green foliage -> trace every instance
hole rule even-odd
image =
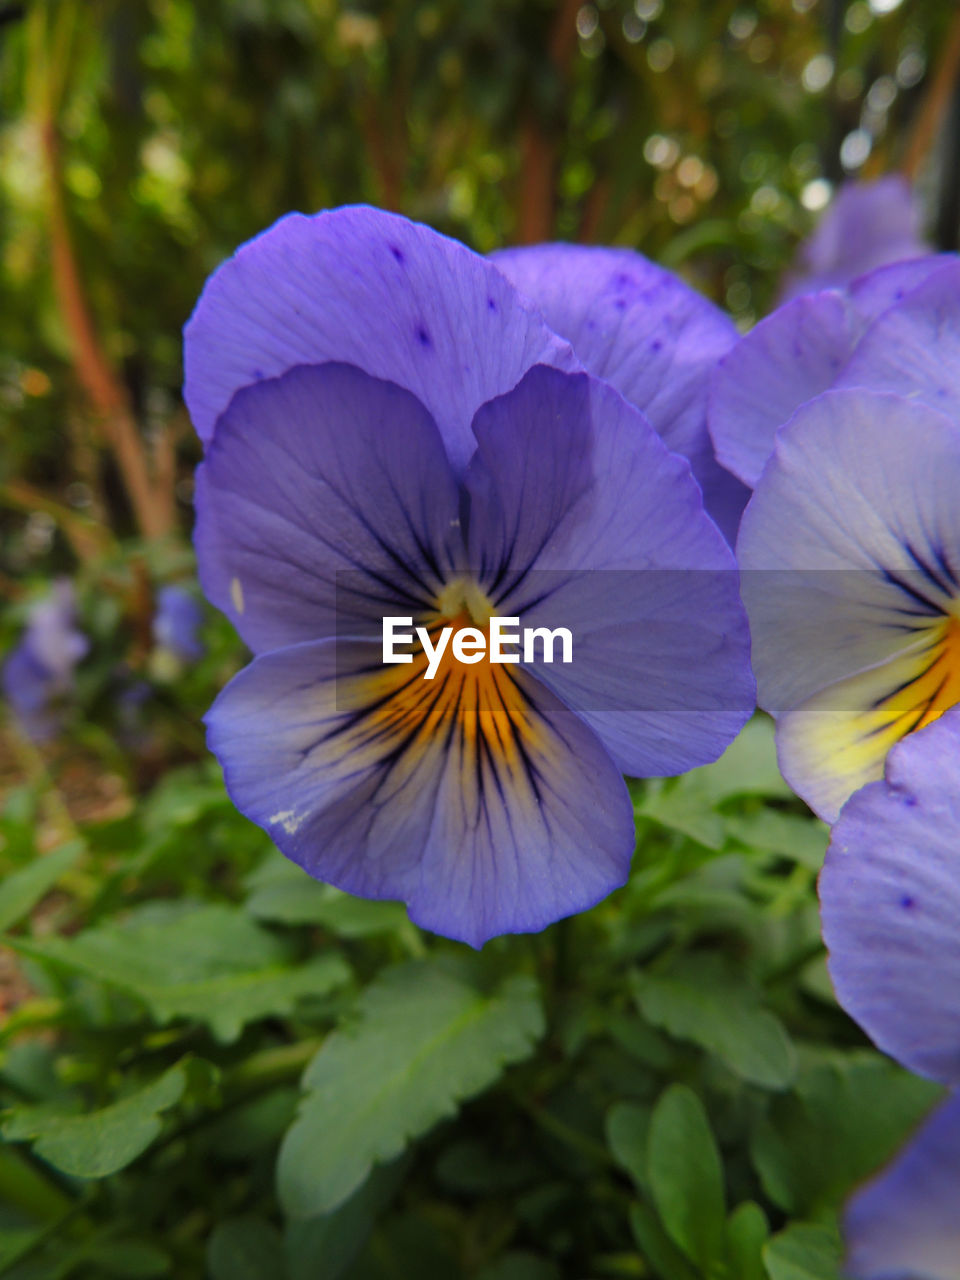
[[[401,1153],[408,1143],[455,1110],[456,1104],[482,1090],[498,1078],[505,1066],[529,1055],[544,1026],[536,986],[527,978],[516,975],[490,996],[424,961],[385,970],[366,990],[358,1008],[358,1025],[329,1038],[308,1067],[302,1083],[307,1092],[297,1119],[285,1139],[278,1168],[280,1199],[292,1217],[312,1217],[338,1208],[364,1180],[374,1163],[389,1161]]]
[[[300,998],[323,995],[349,979],[349,968],[338,954],[320,954],[297,966],[289,965],[287,948],[236,908],[182,902],[175,904],[146,904],[120,921],[89,930],[74,939],[17,940],[14,944],[25,955],[122,989],[140,999],[159,1023],[186,1018],[207,1023],[216,1038],[227,1043],[238,1037],[247,1021],[291,1012]]]
[[[725,1193],[722,1163],[705,1110],[697,1095],[684,1085],[671,1085],[659,1100],[651,1117],[648,1136],[648,1178],[651,1197],[664,1227],[672,1240],[701,1271],[706,1271],[723,1252],[725,1238]]]
[[[82,1115],[62,1111],[52,1104],[12,1108],[2,1127],[3,1137],[9,1141],[33,1140],[35,1153],[63,1172],[79,1178],[104,1178],[127,1166],[152,1144],[162,1129],[161,1115],[179,1102],[188,1083],[182,1066],[174,1066],[152,1083],[110,1106]]]
[[[814,887],[828,833],[792,796],[777,770],[771,721],[758,715],[720,761],[680,778],[632,783],[639,840],[630,884],[592,911],[534,936],[494,940],[476,957],[416,929],[398,903],[360,901],[309,879],[236,812],[205,749],[201,715],[246,656],[227,621],[206,609],[202,659],[187,664],[154,644],[150,626],[159,585],[194,582],[188,538],[196,444],[182,414],[180,331],[211,268],[283,212],[367,200],[397,208],[488,252],[525,234],[630,245],[677,269],[747,326],[770,302],[811,216],[801,197],[813,179],[838,176],[839,140],[860,122],[873,82],[899,85],[892,105],[873,115],[876,171],[899,164],[952,13],[940,0],[913,0],[882,16],[857,3],[556,3],[552,0],[417,0],[356,4],[340,0],[32,0],[0,14],[0,652],[6,653],[52,575],[72,576],[89,645],[59,739],[37,750],[8,719],[0,723],[0,1280],[90,1280],[166,1276],[181,1280],[560,1280],[838,1280],[843,1264],[837,1224],[848,1191],[886,1161],[939,1095],[875,1053],[835,1005],[824,966]],[[149,533],[95,396],[68,291],[72,264],[100,356],[124,403],[165,524]],[[829,87],[805,89],[803,69],[824,53],[836,64]],[[58,207],[70,238],[54,244]]]
[[[272,1280],[385,1280],[398,1274],[489,1280],[551,1280],[566,1275],[649,1275],[655,1280],[805,1280],[837,1273],[836,1217],[850,1188],[883,1164],[939,1094],[871,1051],[807,972],[822,956],[813,888],[823,828],[783,793],[767,721],[759,717],[722,760],[681,780],[635,786],[639,845],[631,883],[593,911],[532,937],[494,940],[479,956],[419,932],[396,904],[364,903],[311,882],[235,812],[208,766],[173,769],[132,808],[66,826],[47,773],[12,790],[0,812],[9,875],[0,890],[13,962],[21,966],[24,990],[0,1035],[0,1090],[6,1146],[0,1148],[0,1275],[18,1280],[164,1274],[195,1280],[272,1274]],[[665,821],[667,797],[684,790],[710,844]]]

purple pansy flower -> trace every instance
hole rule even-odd
[[[960,371],[960,358],[952,353],[948,334],[936,334],[940,315],[958,299],[960,264],[953,255],[932,255],[880,268],[856,280],[845,290],[828,289],[793,298],[759,323],[719,360],[712,375],[708,414],[709,428],[719,461],[751,488],[755,486],[774,445],[776,433],[801,405],[834,386],[863,386],[915,395],[929,387],[931,399],[941,384],[944,358]],[[901,349],[915,359],[900,357]]]
[[[857,278],[879,267],[927,254],[929,247],[922,233],[922,208],[908,182],[898,175],[891,175],[869,182],[850,182],[841,187],[809,237],[800,247],[795,265],[788,277],[784,291],[785,299],[827,288],[844,287]]]
[[[820,881],[821,913],[831,975],[839,1001],[883,1050],[914,1071],[947,1084],[960,1085],[960,840],[960,708],[954,707],[933,723],[901,742],[889,754],[884,778],[863,788],[846,804],[834,830]]]
[[[960,1280],[960,1216],[956,1210],[960,1201],[960,1095],[955,1094],[939,1106],[890,1165],[852,1196],[843,1218],[843,1233],[846,1244],[845,1274],[852,1280]]]
[[[625,880],[634,844],[632,811],[621,773],[672,773],[717,756],[747,718],[752,700],[746,634],[731,554],[704,509],[687,462],[668,451],[651,426],[612,387],[582,371],[575,355],[492,264],[424,227],[373,209],[357,208],[286,218],[238,252],[210,281],[186,330],[187,401],[208,453],[198,475],[196,544],[202,585],[258,656],[225,688],[208,716],[209,738],[236,804],[312,875],[364,896],[403,899],[417,923],[477,946],[496,933],[532,930],[596,902]],[[571,665],[442,662],[428,684],[422,654],[409,665],[384,665],[379,631],[384,616],[409,616],[435,638],[443,625],[489,630],[491,616],[519,617],[524,627],[570,628],[579,654]]]
[[[881,777],[887,752],[901,738],[935,720],[960,699],[960,431],[956,422],[912,398],[851,389],[828,392],[802,407],[778,435],[776,445],[743,517],[737,547],[751,627],[759,703],[776,717],[778,754],[784,777],[822,818],[834,822],[845,800],[862,785]]]
[[[839,1001],[881,1048],[913,1071],[953,1086],[960,1085],[960,864],[960,706],[891,749],[883,780],[866,785],[847,802],[834,829],[819,884],[822,919],[830,972]],[[851,1199],[844,1218],[848,1274],[858,1280],[957,1280],[960,1275],[960,1094],[954,1093],[930,1118],[890,1165]]]
[[[58,704],[72,686],[74,668],[90,648],[86,637],[76,629],[76,610],[73,586],[67,579],[60,579],[54,583],[49,594],[30,608],[26,628],[19,642],[4,662],[2,670],[2,687],[6,700],[28,734],[38,741],[46,740],[57,732],[60,721]]]
[[[181,662],[195,662],[204,655],[205,647],[197,635],[203,623],[203,612],[198,602],[189,590],[176,585],[166,585],[157,590],[156,607],[152,625],[153,640],[156,645],[172,654]]]
[[[726,315],[674,275],[630,250],[550,244],[502,251],[492,255],[497,266],[541,312],[551,329],[568,340],[587,371],[609,382],[646,416],[670,449],[687,457],[703,492],[706,509],[732,544],[749,490],[717,462],[707,427],[707,397],[712,369],[737,341],[737,329]]]

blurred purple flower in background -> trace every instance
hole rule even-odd
[[[960,397],[960,359],[956,351],[960,265],[954,255],[941,254],[883,267],[854,281],[846,291],[831,289],[796,297],[758,323],[714,368],[709,397],[708,423],[718,460],[746,484],[754,488],[773,449],[776,433],[802,404],[834,386],[859,386],[902,391],[941,408],[942,361],[957,383],[954,404]],[[908,370],[907,378],[892,379],[890,366],[899,360]],[[940,315],[953,314],[944,332],[938,332]],[[925,347],[931,351],[925,363],[921,357]]]
[[[240,250],[209,282],[186,331],[186,397],[208,455],[198,474],[196,542],[202,587],[259,656],[224,689],[206,720],[234,802],[311,874],[356,894],[404,900],[416,923],[475,945],[498,933],[534,930],[597,902],[626,879],[635,841],[632,809],[622,776],[676,773],[717,757],[750,714],[753,702],[746,629],[730,550],[709,518],[686,460],[669,452],[650,424],[608,384],[582,371],[574,353],[490,262],[423,226],[371,209],[352,207],[309,218],[290,216]],[[487,627],[491,616],[518,616],[522,626],[570,627],[579,658],[568,666],[445,663],[431,684],[422,680],[423,664],[384,666],[379,625],[387,615],[411,617],[434,633],[443,625]],[[626,278],[611,299],[628,305]]]
[[[152,627],[153,640],[156,645],[172,654],[182,663],[198,661],[206,650],[198,634],[203,622],[203,612],[199,603],[190,591],[178,585],[165,585],[158,590],[156,596],[156,607]]]
[[[7,702],[26,732],[36,741],[45,741],[57,734],[62,718],[61,700],[72,689],[74,668],[89,650],[88,640],[76,627],[76,608],[74,588],[68,579],[60,579],[54,583],[49,594],[30,607],[27,624],[21,639],[3,664],[0,682]]]
[[[889,175],[873,181],[849,182],[842,186],[820,218],[814,232],[799,246],[794,266],[787,276],[783,293],[784,301],[803,293],[847,286],[858,277],[885,265],[929,254],[929,245],[922,232],[923,209],[908,182],[898,175]]]

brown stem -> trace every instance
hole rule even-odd
[[[960,8],[953,16],[934,75],[927,89],[908,141],[901,167],[903,174],[911,181],[915,180],[933,143],[950,102],[954,86],[960,73]]]
[[[554,141],[547,134],[533,107],[525,113],[520,133],[521,177],[517,221],[517,238],[520,243],[527,244],[548,240],[553,236],[556,201],[555,186],[556,159]],[[581,0],[559,0],[548,40],[548,54],[561,81],[566,81],[577,45],[576,18]]]
[[[595,243],[598,239],[604,215],[609,204],[611,193],[611,184],[608,178],[600,178],[594,184],[585,200],[577,237],[580,243],[588,244]]]
[[[398,158],[398,149],[389,147],[378,115],[376,101],[372,98],[360,106],[360,122],[367,154],[378,189],[377,200],[381,207],[393,211],[399,211],[402,203],[402,163]]]
[[[161,537],[175,527],[175,505],[172,485],[164,489],[154,483],[143,442],[138,431],[127,392],[108,359],[99,340],[80,275],[68,219],[61,178],[59,140],[55,122],[49,118],[40,123],[40,139],[47,170],[49,227],[53,278],[62,315],[72,342],[74,368],[97,416],[105,439],[115,456],[140,530],[146,537]]]

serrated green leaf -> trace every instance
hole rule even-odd
[[[762,1209],[754,1202],[748,1201],[741,1204],[730,1216],[727,1226],[727,1254],[730,1276],[735,1280],[768,1280],[763,1260],[763,1247],[769,1235],[769,1225]]]
[[[160,1133],[162,1126],[161,1114],[175,1105],[182,1097],[187,1085],[187,1072],[179,1063],[150,1084],[106,1108],[85,1115],[69,1114],[48,1105],[16,1108],[9,1112],[2,1125],[3,1136],[8,1141],[33,1140],[35,1153],[66,1174],[81,1178],[102,1178],[119,1171],[143,1153]]]
[[[651,1115],[649,1108],[634,1103],[622,1102],[613,1105],[607,1113],[605,1125],[607,1143],[616,1161],[630,1176],[639,1191],[645,1192],[647,1188],[646,1147]]]
[[[265,1219],[254,1215],[225,1219],[216,1225],[208,1240],[206,1258],[210,1280],[277,1280],[278,1275],[282,1275],[284,1267],[282,1238],[276,1228]]]
[[[840,1203],[857,1183],[888,1161],[943,1093],[939,1087],[910,1074],[886,1059],[866,1052],[809,1067],[802,1072],[794,1091],[773,1101],[768,1113],[758,1120],[751,1138],[751,1155],[767,1195],[784,1210],[794,1215],[813,1216]]]
[[[298,1117],[282,1145],[278,1171],[279,1194],[289,1215],[305,1218],[337,1208],[361,1183],[373,1165],[396,1157],[409,1142],[455,1111],[459,1102],[483,1090],[497,1078],[506,1065],[526,1057],[544,1028],[537,987],[527,978],[515,976],[489,996],[427,962],[398,966],[381,974],[360,999],[358,1024],[331,1035],[309,1066],[304,1078],[306,1095]]]
[[[763,1257],[770,1280],[841,1280],[842,1248],[838,1233],[831,1228],[815,1224],[793,1223],[771,1240],[763,1249]]]
[[[180,1017],[206,1023],[216,1038],[226,1043],[236,1039],[247,1022],[291,1013],[300,997],[321,995],[349,980],[350,972],[343,958],[334,953],[318,955],[303,965],[291,966],[289,948],[239,910],[224,905],[154,904],[119,921],[91,929],[70,938],[15,939],[10,944],[34,959],[51,962],[125,990],[143,1001],[161,1024]]]
[[[36,858],[21,869],[5,877],[0,884],[0,931],[5,931],[17,923],[40,902],[65,872],[74,865],[84,851],[84,843],[79,840],[71,840],[53,852]]]
[[[760,1006],[757,996],[749,986],[724,969],[717,958],[687,957],[666,974],[636,973],[631,981],[638,1006],[646,1020],[677,1038],[690,1041],[715,1054],[744,1081],[778,1091],[789,1086],[796,1074],[796,1057],[792,1042],[777,1017]]]
[[[671,1085],[660,1097],[651,1116],[647,1145],[647,1174],[652,1198],[667,1234],[692,1262],[704,1270],[723,1253],[726,1233],[723,1168],[706,1113],[698,1096],[684,1085]]]

